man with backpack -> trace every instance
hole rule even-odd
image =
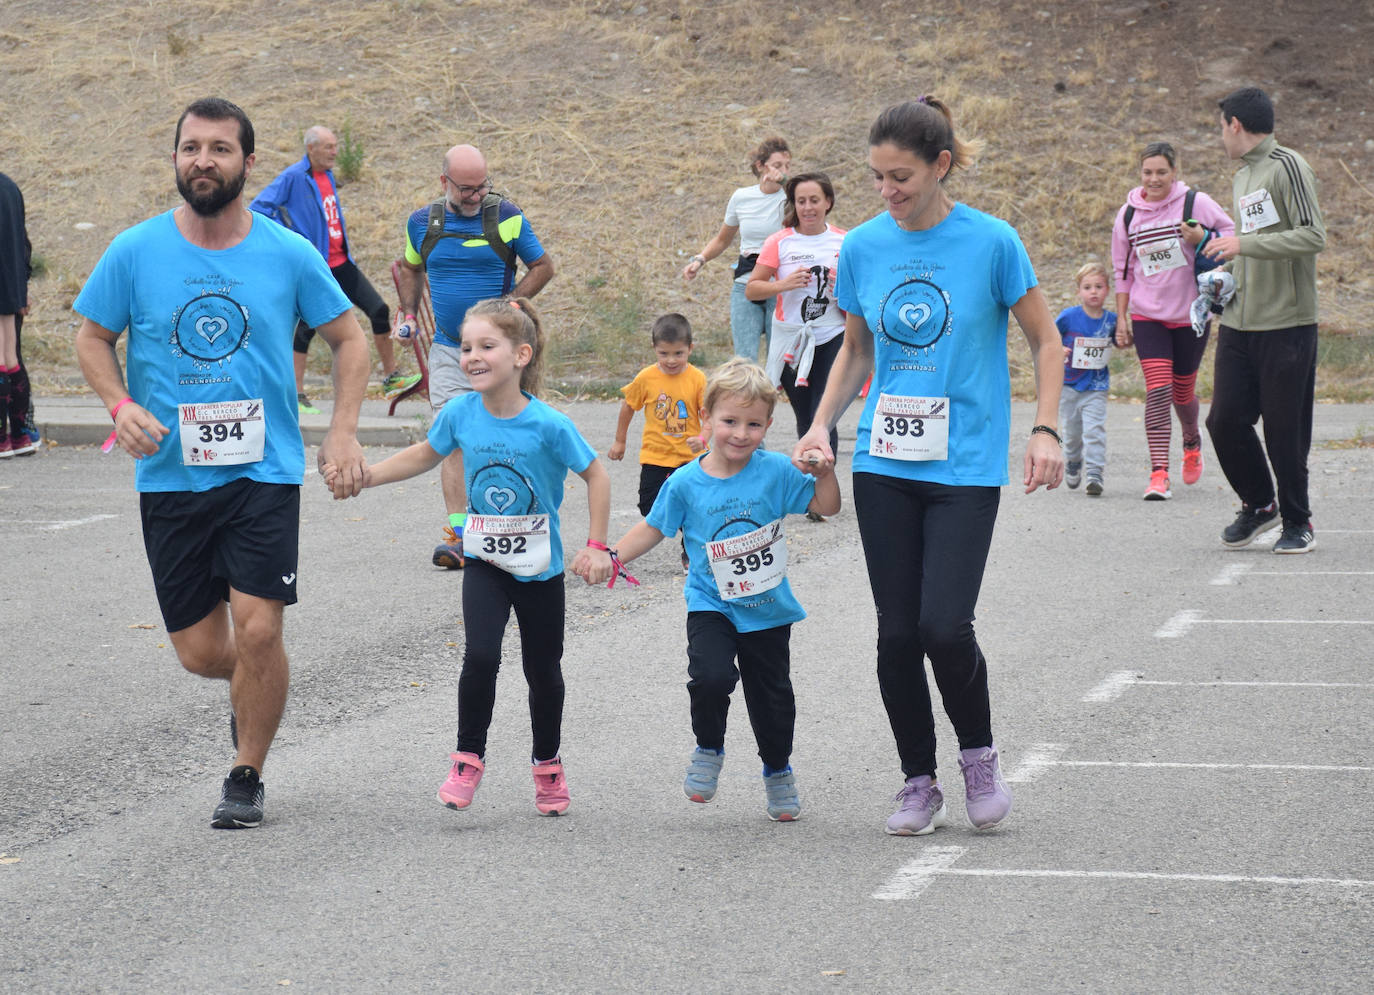
[[[480,300],[504,295],[534,297],[554,276],[554,265],[520,208],[493,192],[485,157],[472,145],[456,145],[446,153],[440,181],[444,197],[410,214],[406,226],[406,249],[399,272],[401,317],[395,334],[407,338],[417,330],[415,319],[427,275],[436,330],[429,351],[429,398],[436,414],[448,400],[472,388],[460,367],[460,327],[469,307]],[[441,482],[448,518],[444,539],[432,553],[432,563],[451,570],[463,567],[462,533],[467,505],[461,454],[456,450],[441,463]],[[517,263],[525,263],[526,273],[516,281]]]

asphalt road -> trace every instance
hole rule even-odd
[[[1111,406],[1107,495],[1006,489],[978,614],[979,638],[991,666],[995,731],[1017,804],[1001,831],[974,835],[965,822],[952,733],[941,715],[941,767],[954,825],[923,838],[891,838],[881,829],[902,780],[873,673],[874,617],[843,470],[844,510],[828,524],[789,521],[792,585],[811,615],[793,633],[800,822],[769,823],[751,732],[737,701],[720,792],[709,806],[687,802],[679,786],[691,740],[685,689],[684,614],[676,546],[667,542],[633,567],[642,587],[568,585],[564,754],[573,801],[566,818],[539,818],[527,769],[529,731],[515,629],[510,629],[484,781],[471,810],[453,813],[434,800],[454,738],[462,577],[428,565],[442,522],[437,473],[336,504],[313,475],[304,491],[299,605],[287,612],[293,695],[266,772],[267,822],[254,832],[211,831],[208,820],[230,760],[226,688],[181,672],[161,626],[144,557],[128,459],[68,445],[0,463],[0,537],[8,581],[0,591],[0,922],[0,989],[19,992],[244,990],[677,991],[1366,991],[1374,966],[1374,607],[1374,449],[1317,448],[1311,461],[1318,550],[1302,558],[1222,549],[1216,535],[1237,508],[1211,458],[1202,481],[1161,504],[1139,500],[1148,476],[1140,406]],[[1319,407],[1318,440],[1369,434],[1374,407]],[[636,521],[634,453],[612,469],[614,538]],[[612,439],[615,404],[573,404],[568,411],[603,454]],[[563,517],[569,549],[584,541],[585,490],[571,476]],[[791,412],[781,407],[770,439],[790,448]],[[1017,404],[1015,437],[1030,427],[1031,411]],[[852,446],[854,412],[841,431]]]

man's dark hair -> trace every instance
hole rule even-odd
[[[235,104],[222,98],[211,97],[198,99],[187,106],[178,119],[174,139],[174,151],[179,148],[182,125],[187,116],[195,116],[206,120],[217,121],[233,119],[239,123],[239,141],[242,153],[245,157],[254,153],[255,147],[254,129],[251,122],[245,112]]]
[[[657,318],[651,329],[651,340],[654,345],[669,343],[684,343],[690,346],[692,342],[692,333],[690,323],[686,317],[679,313],[667,313]]]
[[[1218,105],[1226,122],[1236,119],[1246,131],[1252,134],[1271,134],[1274,129],[1274,110],[1272,100],[1263,90],[1253,87],[1246,87],[1234,91],[1221,100]]]

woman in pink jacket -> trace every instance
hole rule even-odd
[[[1179,418],[1183,447],[1182,482],[1194,484],[1203,472],[1195,379],[1207,343],[1207,334],[1197,335],[1191,327],[1190,308],[1197,295],[1194,268],[1196,246],[1213,235],[1232,236],[1235,226],[1222,208],[1204,192],[1194,192],[1178,178],[1177,155],[1170,143],[1150,143],[1141,155],[1141,185],[1131,190],[1113,225],[1112,248],[1118,320],[1118,340],[1123,344],[1135,343],[1146,385],[1145,427],[1151,464],[1150,482],[1144,493],[1144,500],[1170,499],[1169,462],[1171,435],[1170,403]]]

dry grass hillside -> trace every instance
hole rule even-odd
[[[395,0],[243,2],[134,0],[73,5],[45,0],[7,0],[0,12],[0,165],[25,190],[31,238],[47,272],[33,284],[25,354],[43,390],[60,390],[75,382],[70,303],[104,246],[121,229],[176,201],[169,160],[175,118],[187,101],[214,93],[241,103],[255,121],[259,153],[251,193],[299,156],[302,130],[316,121],[348,132],[365,153],[360,176],[340,190],[359,263],[387,296],[405,214],[437,194],[441,154],[459,140],[485,149],[498,188],[523,206],[558,265],[558,275],[539,301],[550,315],[556,377],[573,386],[617,381],[646,361],[646,325],[659,311],[682,310],[692,319],[709,362],[727,354],[727,270],[717,261],[690,287],[678,275],[687,258],[718,228],[729,191],[750,181],[746,151],[767,133],[787,136],[799,166],[824,168],[837,180],[836,222],[851,227],[879,209],[864,166],[866,126],[884,105],[928,91],[948,100],[961,130],[985,140],[983,158],[951,190],[958,198],[1010,220],[1022,233],[1055,308],[1071,300],[1070,272],[1086,255],[1105,254],[1111,218],[1135,178],[1136,151],[1149,139],[1168,138],[1181,149],[1186,180],[1229,204],[1229,167],[1216,136],[1215,100],[1236,85],[1255,83],[1278,98],[1280,140],[1301,150],[1316,168],[1331,243],[1321,262],[1324,394],[1349,400],[1374,397],[1369,310],[1374,300],[1374,80],[1365,55],[1374,34],[1372,5],[1324,0],[946,1],[932,6],[877,0],[832,4],[591,0]]]

